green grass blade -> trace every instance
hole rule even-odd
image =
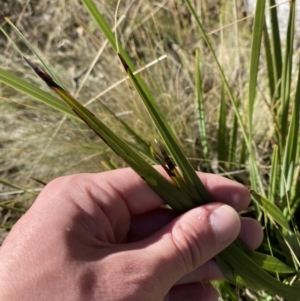
[[[295,274],[296,270],[280,260],[272,256],[255,251],[250,249],[241,241],[239,241],[239,243],[241,247],[244,251],[258,266],[267,271],[269,271],[273,273],[284,274]]]
[[[297,266],[299,271],[300,264],[299,266],[300,249],[299,236],[300,235],[293,234],[295,233],[283,229],[282,234],[285,240],[285,243],[288,247],[285,255],[287,259],[290,255],[291,256],[294,262],[295,266]]]
[[[64,87],[62,83],[60,81],[50,69],[42,58],[34,48],[32,45],[21,32],[6,16],[3,16],[4,19],[11,27],[17,34],[26,45],[39,60],[42,64],[46,71],[50,74],[52,78],[54,78],[57,83],[59,83],[60,86]],[[6,36],[8,37],[7,34]]]
[[[131,60],[127,54],[122,47],[118,43],[118,48],[115,38],[115,36],[110,27],[102,15],[97,8],[93,0],[82,0],[83,3],[88,11],[95,21],[98,26],[104,34],[113,48],[116,52],[119,51],[126,63],[132,70],[134,70],[134,66]]]
[[[237,167],[236,166],[235,163],[237,158],[236,157],[237,146],[238,132],[238,122],[236,117],[234,114],[233,119],[230,134],[229,150],[229,154],[228,159],[230,165],[229,166],[229,170],[232,170]]]
[[[6,210],[12,211],[13,212],[17,212],[23,214],[27,211],[26,210],[18,208],[13,207],[11,206],[5,205],[0,203],[0,208],[2,208]]]
[[[10,186],[8,187],[14,188],[20,190],[24,190],[22,187],[17,185],[2,178],[0,178],[0,183],[6,186]]]
[[[224,171],[225,169],[225,162],[227,159],[227,143],[228,139],[227,134],[227,127],[226,120],[227,115],[226,108],[225,93],[224,84],[222,84],[221,90],[221,94],[220,109],[219,116],[218,137],[218,145],[217,149],[218,155],[218,164],[219,170]]]
[[[198,124],[200,137],[200,141],[202,149],[203,158],[205,161],[207,171],[211,170],[210,169],[209,162],[209,155],[208,142],[207,135],[205,118],[204,103],[202,85],[201,74],[199,58],[199,51],[200,50],[196,49],[196,57],[195,61],[196,69],[196,95],[197,95],[196,99],[196,103],[198,119]]]
[[[275,99],[276,89],[276,85],[277,81],[275,78],[275,72],[273,62],[273,57],[271,49],[271,45],[270,43],[268,31],[266,26],[264,26],[263,33],[264,39],[265,53],[267,68],[268,79],[270,92],[270,99],[272,100],[272,104]]]
[[[16,90],[25,94],[59,111],[72,117],[72,118],[79,119],[77,115],[72,112],[67,105],[66,105],[59,99],[31,84],[12,74],[0,68],[0,81]]]
[[[252,141],[246,131],[246,127],[239,112],[237,102],[232,92],[223,70],[214,50],[198,16],[194,8],[189,0],[184,0],[194,18],[195,18],[198,28],[206,44],[211,53],[216,64],[227,92],[239,124],[240,129],[242,133],[248,150],[250,155],[250,164],[252,179],[253,188],[256,188],[257,183],[262,193],[264,193],[264,189],[261,177],[254,156],[252,148]]]
[[[112,170],[117,169],[119,168],[117,164],[109,158],[108,157],[104,158],[101,162],[101,163],[105,168],[107,170]]]
[[[273,273],[286,274],[295,274],[296,272],[295,268],[293,268],[286,264],[280,260],[272,256],[254,251],[250,250],[250,253],[248,250],[247,254],[255,263],[263,269],[267,271],[269,271]]]
[[[254,21],[252,41],[251,49],[250,64],[249,87],[249,91],[248,108],[247,106],[248,114],[248,118],[249,136],[250,142],[252,139],[252,127],[253,109],[255,100],[258,70],[260,54],[261,44],[263,31],[265,20],[264,14],[265,6],[265,0],[261,0],[256,2],[256,8]]]
[[[261,49],[261,44],[265,19],[264,13],[265,7],[265,0],[260,0],[262,1],[257,1],[256,6],[254,22],[251,49],[250,62],[249,85],[249,93],[247,112],[248,110],[248,127],[249,135],[248,137],[249,141],[253,141],[252,128],[253,110],[255,101],[257,80],[258,72],[259,61]],[[251,186],[254,190],[258,190],[258,185],[261,193],[264,193],[264,189],[258,167],[257,166],[257,162],[253,148],[254,147],[249,147],[249,166],[250,174]]]
[[[285,52],[282,72],[281,91],[281,119],[280,123],[281,129],[281,140],[280,142],[281,150],[285,149],[284,148],[288,131],[289,107],[290,99],[291,81],[292,66],[294,43],[295,16],[295,1],[290,1],[290,10],[286,42]]]
[[[262,208],[265,214],[284,228],[289,231],[291,231],[291,230],[286,218],[280,209],[273,203],[269,201],[269,200],[253,191],[251,193],[254,201],[258,203]]]
[[[149,142],[147,142],[139,135],[125,122],[115,114],[114,113],[110,108],[103,103],[101,101],[101,105],[115,118],[120,122],[128,134],[133,137],[138,146],[135,146],[140,148],[142,153],[152,162],[155,163],[155,161],[150,151],[149,146]]]
[[[288,136],[285,144],[282,168],[282,175],[280,189],[280,196],[283,197],[286,193],[291,191],[294,178],[294,175],[297,163],[299,162],[299,131],[300,125],[299,121],[300,115],[300,101],[299,103],[300,95],[300,68],[298,74],[298,79],[297,84],[296,93],[293,105],[292,116],[290,124],[288,131]],[[289,121],[287,120],[284,122],[286,123]]]
[[[0,29],[1,31],[7,39],[15,49],[20,55],[21,56],[23,56],[23,53],[22,52],[16,44],[10,37],[6,31],[0,26]],[[0,12],[0,17],[1,15],[1,10]]]
[[[118,51],[125,62],[128,67],[129,65],[130,70],[135,71],[135,67],[132,61],[120,43],[116,40],[116,36],[115,35],[112,31],[109,25],[106,21],[102,14],[100,13],[95,4],[93,0],[81,0],[92,17],[109,42],[112,47],[116,52]],[[139,74],[135,74],[135,78],[139,85],[142,89],[144,94],[150,99],[152,98],[151,94],[148,89],[146,84],[144,83]]]
[[[152,97],[150,99],[144,92],[143,88],[141,87],[127,64],[123,61],[121,56],[119,56],[125,69],[133,84],[135,88],[139,94],[150,115],[165,143],[169,151],[175,162],[178,166],[183,176],[196,204],[201,205],[205,203],[211,202],[211,197],[200,180],[190,163],[185,156],[182,151],[177,140],[173,134],[170,128],[167,123],[164,119],[162,114],[157,107],[155,102]]]
[[[38,195],[37,191],[36,191],[33,189],[26,189],[21,186],[15,184],[11,182],[6,180],[7,179],[0,178],[0,183],[4,185],[18,190],[19,193],[29,193],[37,196]]]
[[[221,253],[227,260],[234,269],[239,271],[239,275],[246,284],[251,288],[255,290],[266,290],[273,294],[277,294],[282,297],[289,301],[299,301],[300,292],[300,288],[287,285],[278,281],[266,272],[259,267],[237,244],[232,244]]]
[[[106,21],[102,14],[100,13],[95,4],[93,0],[81,0],[92,17],[109,42],[113,49],[121,55],[123,59],[132,71],[134,71],[135,67],[132,61],[120,43],[116,40],[116,36],[115,35],[112,31],[109,25]],[[151,97],[151,93],[149,92],[147,87],[138,74],[135,75],[137,82],[138,80],[139,84],[143,89],[145,94],[149,97]]]
[[[239,159],[239,163],[242,165],[245,165],[246,161],[246,153],[247,147],[246,143],[244,139],[242,139],[241,144],[240,142],[241,146]]]
[[[222,272],[223,272],[224,276],[229,283],[236,284],[237,278],[236,272],[230,263],[230,259],[229,261],[226,260],[226,256],[222,255],[224,254],[219,254],[219,255],[215,257],[215,259],[218,265]]]
[[[116,41],[116,38],[109,25],[106,21],[102,14],[100,13],[95,4],[93,0],[81,0],[90,14],[91,15],[98,26],[108,40],[110,44],[115,51],[120,53],[123,59],[130,68],[130,69],[134,71],[135,67],[132,61],[126,52],[118,41]],[[144,93],[146,93],[148,97],[151,97],[150,93],[147,88],[147,87],[141,79],[139,75],[137,74],[135,75],[136,79],[142,87],[144,91]]]
[[[271,162],[271,167],[269,183],[268,194],[268,199],[269,201],[274,203],[276,196],[277,198],[278,193],[279,173],[279,160],[278,147],[279,146],[275,145],[273,151]]]
[[[212,46],[209,39],[195,10],[189,0],[184,0],[189,9],[196,21],[199,30],[205,42],[211,53],[216,64],[227,92],[228,94],[233,107],[233,109],[237,117],[242,132],[245,139],[247,143],[247,147],[250,148],[251,144],[248,138],[247,137],[246,128],[239,112],[236,100],[232,92],[220,63]]]
[[[274,0],[269,0],[269,5],[273,7],[269,12],[270,12],[270,26],[271,30],[272,50],[272,56],[273,64],[274,76],[275,86],[277,86],[276,93],[274,96],[274,101],[273,105],[277,101],[281,93],[280,91],[281,89],[280,79],[282,74],[282,55],[280,38],[279,25],[277,14],[276,1]]]

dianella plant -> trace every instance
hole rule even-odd
[[[215,171],[210,163],[214,155],[218,157],[218,169],[230,176],[239,163],[247,167],[253,202],[253,214],[262,223],[266,233],[264,242],[259,252],[251,250],[239,239],[215,257],[227,282],[222,281],[215,283],[224,299],[239,300],[231,294],[237,289],[248,289],[256,295],[256,301],[274,297],[292,301],[300,300],[300,283],[298,278],[300,250],[299,236],[296,219],[299,209],[300,196],[299,167],[300,149],[299,144],[300,84],[297,59],[295,55],[294,35],[295,21],[295,1],[291,1],[288,26],[285,42],[280,38],[275,0],[267,2],[263,0],[257,1],[252,27],[252,37],[247,78],[247,92],[243,96],[236,94],[226,76],[221,60],[218,56],[205,30],[195,5],[189,0],[182,1],[199,29],[198,35],[203,41],[218,71],[221,83],[217,141],[218,145],[214,154],[207,130],[202,70],[200,69],[201,49],[196,49],[194,58],[195,104],[203,165],[204,171]],[[175,133],[167,122],[158,104],[147,85],[136,71],[134,64],[111,27],[93,0],[81,0],[85,7],[114,51],[123,69],[147,110],[159,134],[152,142],[146,141],[131,126],[119,119],[126,132],[134,138],[136,145],[129,144],[114,132],[94,114],[71,95],[14,24],[5,15],[3,18],[36,56],[38,63],[30,61],[20,50],[20,54],[28,65],[54,93],[50,93],[43,88],[43,83],[38,87],[11,73],[0,68],[0,81],[5,84],[63,113],[79,122],[84,122],[93,131],[119,156],[179,215],[193,208],[213,201],[185,155]],[[255,126],[259,123],[254,113],[258,93],[263,94],[269,110],[270,124],[272,131],[270,139],[271,143],[268,160],[270,166],[267,176],[262,172],[256,143],[254,137]],[[267,67],[264,76],[268,84],[263,92],[258,90],[261,60]],[[166,179],[151,166],[155,163],[160,164],[171,179]],[[271,21],[267,28],[265,19],[268,13]],[[2,29],[8,40],[13,43],[9,35]],[[108,161],[107,166],[114,167],[113,163]],[[230,109],[233,117],[228,119]],[[108,113],[115,114],[107,107]],[[230,122],[230,132],[226,129]]]

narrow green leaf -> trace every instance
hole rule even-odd
[[[4,185],[18,190],[17,193],[30,193],[34,195],[37,195],[38,194],[36,190],[32,189],[26,189],[21,186],[15,184],[11,182],[6,180],[7,179],[0,178],[0,183]]]
[[[200,50],[196,49],[195,63],[196,67],[196,95],[197,95],[196,99],[196,103],[198,119],[198,123],[200,138],[200,142],[202,149],[203,158],[205,161],[207,171],[210,171],[209,160],[208,140],[207,138],[206,123],[205,118],[204,103],[202,85],[201,74],[199,56],[199,51]]]
[[[0,183],[6,186],[8,186],[12,188],[14,188],[19,190],[23,190],[24,189],[20,186],[13,183],[2,178],[0,178]]]
[[[271,46],[268,33],[268,30],[266,26],[264,26],[263,30],[265,54],[267,67],[267,71],[269,84],[270,94],[270,99],[272,100],[272,104],[274,104],[274,100],[276,96],[276,90],[277,86],[276,84],[277,82],[275,78],[275,74],[273,62],[273,57],[271,49]],[[273,111],[273,106],[271,106],[272,108]]]
[[[223,82],[233,107],[233,109],[237,117],[242,132],[245,139],[247,143],[247,147],[250,147],[251,143],[249,141],[247,137],[246,129],[240,114],[238,110],[238,108],[236,100],[232,92],[219,61],[213,48],[208,37],[196,12],[189,0],[184,0],[190,11],[194,17],[197,24],[199,30],[206,44],[210,51],[217,66]]]
[[[280,188],[281,188],[280,196],[282,197],[291,190],[294,179],[294,175],[297,163],[299,162],[299,153],[298,149],[300,140],[299,139],[299,135],[300,121],[299,123],[300,115],[300,67],[299,67],[297,84],[296,93],[293,105],[292,116],[288,132],[288,135],[285,146],[284,151],[282,170],[282,175]]]
[[[164,119],[162,114],[157,107],[153,98],[149,98],[146,94],[143,89],[139,84],[129,67],[125,62],[119,54],[122,63],[135,88],[139,94],[152,119],[153,120],[169,151],[175,162],[178,166],[183,176],[196,204],[201,205],[204,203],[208,203],[212,201],[211,197],[197,175],[190,163],[185,156],[182,151],[177,140],[171,130],[167,123]]]
[[[252,140],[252,123],[253,109],[255,100],[257,80],[258,69],[259,63],[261,44],[262,37],[265,20],[264,14],[265,6],[265,0],[261,0],[256,2],[255,16],[254,21],[252,41],[251,48],[250,67],[249,84],[249,89],[248,112],[249,134],[249,139]]]
[[[255,101],[257,80],[258,72],[259,61],[261,49],[261,44],[263,31],[265,20],[264,14],[265,6],[265,0],[260,0],[262,1],[257,1],[256,5],[254,21],[252,41],[251,48],[250,63],[249,82],[249,94],[247,112],[248,110],[248,127],[249,135],[248,137],[249,141],[253,141],[252,133],[253,129],[252,128],[253,110]],[[264,189],[259,171],[257,167],[257,162],[254,151],[252,145],[249,149],[249,165],[251,186],[254,190],[258,190],[258,183],[260,191],[264,195]]]
[[[220,254],[220,255],[215,257],[215,259],[219,267],[224,274],[224,275],[228,282],[235,284],[237,280],[237,276],[235,271],[233,267],[231,266],[230,261],[228,262],[224,257],[224,255]],[[226,271],[226,273],[223,272]]]
[[[232,244],[220,253],[225,257],[227,261],[230,261],[230,265],[236,270],[243,281],[245,283],[251,288],[255,290],[266,290],[273,294],[277,294],[282,297],[289,301],[299,301],[300,292],[300,288],[294,287],[283,283],[277,280],[270,275],[259,267],[237,244]]]
[[[4,19],[11,27],[17,34],[26,45],[39,60],[42,64],[46,71],[50,74],[52,78],[54,78],[56,82],[60,84],[60,86],[64,87],[63,85],[51,70],[47,65],[45,62],[32,45],[21,32],[9,19],[8,17],[4,16]],[[7,34],[6,36],[9,38],[9,37]]]
[[[280,260],[272,256],[265,254],[260,253],[256,251],[250,249],[244,244],[240,241],[241,246],[245,252],[258,266],[267,271],[269,271],[273,273],[286,274],[296,273],[296,270]]]
[[[269,5],[274,8],[269,10],[270,14],[270,23],[272,46],[272,56],[274,75],[274,81],[276,89],[276,94],[274,95],[273,104],[273,106],[278,99],[281,93],[280,91],[281,89],[280,79],[282,74],[282,60],[281,43],[280,38],[279,25],[277,13],[276,1],[274,0],[269,0]]]
[[[280,106],[281,114],[281,120],[280,124],[281,128],[281,138],[280,142],[281,150],[285,149],[284,148],[288,131],[289,107],[290,100],[291,80],[292,67],[294,43],[295,16],[295,1],[290,1],[290,11],[289,18],[288,27],[285,46],[285,52],[282,72],[281,89],[281,108]]]
[[[225,167],[225,162],[227,159],[227,143],[228,139],[227,134],[227,123],[226,125],[227,117],[225,95],[225,93],[224,84],[223,83],[221,87],[221,91],[220,110],[219,115],[218,136],[218,145],[217,149],[218,153],[218,166],[221,171],[224,171]]]
[[[106,158],[105,159],[101,161],[101,163],[106,169],[107,170],[112,170],[117,169],[119,168],[117,164],[109,158],[108,157]]]
[[[289,231],[291,231],[290,227],[286,219],[286,218],[280,209],[273,203],[269,201],[269,200],[255,192],[256,191],[251,191],[252,196],[254,201],[258,203],[261,207],[266,215],[284,228]]]
[[[117,41],[115,40],[115,36],[110,27],[102,15],[97,8],[96,5],[93,0],[82,0],[83,4],[84,4],[88,11],[95,21],[98,26],[104,34],[113,48],[116,52],[119,51],[128,66],[133,70],[134,70],[134,65],[129,57],[120,44],[117,44]]]
[[[293,232],[289,231],[283,229],[282,234],[285,240],[285,242],[288,246],[288,250],[289,256],[291,256],[294,262],[295,266],[298,266],[298,270],[299,268],[300,248],[300,241],[299,236],[294,234]],[[286,257],[288,257],[287,254]],[[292,253],[291,251],[292,249]]]
[[[35,86],[10,73],[0,68],[0,81],[16,90],[21,92],[59,111],[72,117],[72,118],[79,119],[77,115],[69,109],[69,107],[65,105],[62,101],[48,93],[47,93]]]
[[[194,17],[196,21],[199,30],[207,46],[210,51],[217,66],[223,82],[227,92],[236,116],[248,150],[250,154],[250,165],[253,185],[255,185],[253,188],[255,187],[257,182],[262,193],[264,193],[264,189],[259,171],[256,162],[252,147],[252,139],[249,139],[249,135],[247,135],[246,128],[239,112],[237,102],[232,92],[223,70],[214,50],[198,16],[193,6],[189,0],[184,0],[189,9],[191,13]]]
[[[247,148],[246,143],[244,139],[243,138],[240,144],[241,144],[240,152],[239,161],[241,165],[244,165],[246,162],[246,152]]]
[[[1,208],[12,211],[13,212],[15,212],[23,214],[27,211],[26,210],[10,206],[6,205],[0,203],[0,208]]]
[[[101,101],[101,105],[115,118],[121,123],[128,134],[132,136],[137,144],[137,145],[141,150],[144,155],[151,161],[154,163],[153,157],[150,152],[149,147],[149,143],[148,143],[139,135],[125,122],[115,114],[114,113],[110,108],[103,103]]]
[[[284,274],[295,274],[296,270],[278,259],[272,256],[253,251],[252,252],[248,252],[247,254],[257,265],[261,266],[262,269],[275,273]]]
[[[135,67],[132,61],[122,46],[117,40],[116,42],[116,38],[109,25],[106,21],[102,14],[100,13],[95,4],[93,0],[81,0],[96,23],[101,30],[102,31],[112,47],[115,51],[120,53],[122,57],[131,70],[134,71]],[[149,91],[147,87],[138,74],[135,75],[137,81],[138,81],[140,86],[142,87],[144,92],[149,98],[151,97],[151,93]]]
[[[228,160],[229,162],[229,170],[234,170],[232,169],[236,168],[235,161],[236,163],[237,142],[238,138],[238,122],[236,117],[234,114],[233,119],[230,133],[229,152]]]
[[[97,8],[97,7],[93,0],[81,0],[92,17],[100,29],[104,34],[107,39],[114,50],[119,52],[122,58],[132,71],[134,71],[135,67],[132,61],[120,43],[116,39],[116,37],[108,23],[106,21],[104,17]],[[143,91],[143,92],[148,99],[152,99],[152,96],[148,89],[147,85],[144,83],[139,74],[135,74],[135,78],[139,85]],[[137,138],[136,135],[135,138]]]
[[[274,203],[275,199],[276,195],[277,197],[279,178],[279,162],[278,147],[276,144],[273,149],[273,152],[271,162],[271,167],[269,183],[268,194],[268,198],[270,201],[270,202]]]

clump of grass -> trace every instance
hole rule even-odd
[[[208,37],[203,27],[209,8],[199,8],[187,1],[183,1],[188,5],[183,8],[170,1],[170,6],[156,7],[148,3],[143,7],[147,14],[140,13],[142,6],[124,7],[119,8],[126,14],[125,22],[119,25],[122,31],[119,50],[125,68],[138,93],[143,99],[166,145],[166,152],[159,147],[161,153],[153,152],[162,164],[166,160],[166,169],[178,187],[166,187],[167,183],[155,173],[147,162],[152,160],[145,144],[158,134],[150,119],[144,115],[144,108],[139,105],[138,97],[128,85],[120,86],[108,95],[104,106],[94,104],[89,107],[101,121],[105,118],[109,127],[123,136],[138,150],[139,155],[112,133],[95,117],[60,86],[65,85],[70,91],[69,83],[55,83],[51,77],[28,62],[45,80],[47,84],[71,106],[75,112],[116,152],[145,179],[147,183],[177,211],[181,212],[207,201],[209,197],[195,176],[191,167],[178,146],[179,142],[187,154],[192,157],[201,156],[204,160],[200,165],[207,171],[224,172],[256,190],[253,194],[254,205],[252,214],[263,222],[266,229],[266,240],[258,253],[249,250],[238,241],[217,258],[229,282],[259,290],[256,294],[256,300],[262,300],[269,293],[278,294],[289,300],[298,300],[299,292],[296,287],[284,285],[283,282],[292,283],[297,282],[299,247],[297,227],[294,218],[299,209],[299,164],[299,105],[296,100],[300,97],[299,80],[295,81],[293,90],[292,77],[294,2],[291,7],[288,35],[284,55],[276,37],[277,25],[274,21],[270,36],[263,25],[265,4],[262,0],[257,6],[252,39],[242,40],[248,33],[234,24],[235,34],[234,39],[226,38],[226,30],[221,28],[219,37]],[[79,150],[85,157],[92,148],[96,157],[102,156],[103,167],[114,168],[123,164],[109,153],[106,145],[97,151],[98,144],[88,131],[74,119],[74,115],[66,108],[58,108],[71,117],[61,119],[51,141],[68,132],[73,134],[73,141],[81,141]],[[100,63],[94,64],[88,80],[93,83],[80,91],[86,100],[93,95],[93,86],[99,89],[93,73],[100,64],[103,69],[114,68],[120,77],[120,66],[117,61],[111,59],[111,51],[103,51]],[[91,0],[83,0],[84,3],[113,48],[117,48],[115,37],[104,20],[117,20],[112,15],[104,17],[99,13],[101,7],[96,8]],[[143,66],[141,62],[149,62],[167,51],[169,59],[160,62],[142,74],[149,89],[139,75],[133,75],[131,68]],[[87,21],[89,28],[84,30],[92,33],[90,42],[96,47],[100,35],[95,30],[91,22]],[[222,7],[218,26],[222,28],[232,7],[226,5]],[[0,80],[14,87],[18,80],[3,70]],[[221,282],[219,286],[223,296],[230,295],[229,300],[237,299],[228,285]],[[126,117],[117,115],[128,111],[137,117],[138,122],[133,126],[126,123]],[[66,166],[62,173],[67,173],[80,166],[73,162],[78,150],[74,149],[70,156],[73,166]],[[61,159],[61,153],[50,152],[48,148],[43,156],[52,155],[56,163]],[[174,21],[174,29],[160,26],[167,17]],[[2,208],[7,212],[18,209],[10,199],[8,205]],[[259,269],[261,268],[277,273],[277,280]],[[265,54],[260,50],[262,35],[266,46]],[[232,56],[238,66],[233,70],[229,63]],[[99,164],[94,164],[88,171],[99,170]],[[14,189],[15,183],[1,182]],[[74,94],[82,98],[79,90],[76,86]],[[199,48],[195,63],[193,50]],[[103,74],[102,80],[115,78]],[[216,47],[214,43],[221,40],[221,47]],[[60,102],[53,98],[57,110]],[[6,178],[17,179],[8,172]],[[202,12],[202,21],[195,11]],[[241,294],[249,295],[247,290],[241,290]],[[265,65],[260,64],[259,58],[266,61]],[[15,80],[14,84],[8,82],[7,78]],[[85,162],[93,162],[87,155]],[[280,261],[266,254],[276,255]],[[59,63],[57,55],[52,58]],[[38,170],[42,174],[41,163]],[[236,9],[233,14],[238,18]],[[174,162],[179,168],[180,172],[176,169]],[[265,112],[261,115],[263,105]],[[70,150],[73,144],[70,140]],[[42,104],[39,109],[44,110]]]

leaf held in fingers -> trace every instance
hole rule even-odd
[[[45,81],[47,85],[67,103],[71,108],[92,130],[140,176],[159,196],[177,212],[180,213],[184,212],[192,208],[191,200],[187,199],[187,195],[183,193],[176,187],[167,180],[158,172],[140,155],[135,151],[122,139],[113,132],[93,114],[66,91],[53,81],[51,77],[37,66],[30,62],[29,64],[36,73]]]
[[[130,68],[120,54],[118,54],[121,62],[130,79],[136,90],[139,94],[148,112],[156,126],[167,148],[175,163],[178,167],[185,181],[191,195],[192,195],[195,205],[203,205],[204,203],[208,203],[212,201],[211,197],[191,165],[183,153],[182,149],[180,147],[178,142],[166,121],[164,120],[163,115],[158,108],[153,98],[146,94],[143,88],[135,77]]]

